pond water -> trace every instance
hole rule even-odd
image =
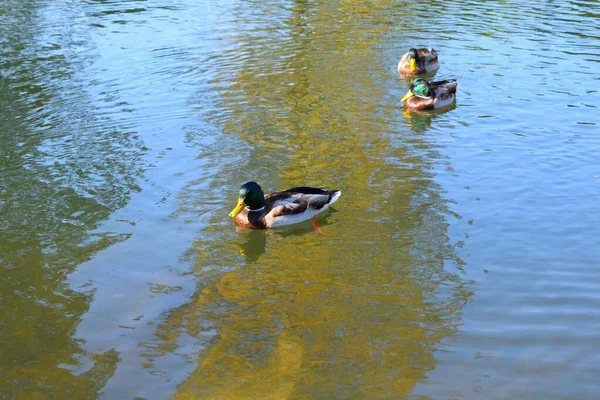
[[[600,4],[596,1],[411,2],[289,1],[7,1],[0,4],[0,319],[0,398],[210,399],[585,398],[600,397],[600,134]],[[240,184],[255,179],[267,192],[304,184],[341,189],[342,198],[319,221],[324,234],[317,235],[309,223],[267,232],[236,229],[227,214],[235,205]],[[397,61],[409,47],[436,47],[441,67],[433,79],[459,79],[456,105],[433,113],[407,113],[400,102],[410,83],[396,74]]]

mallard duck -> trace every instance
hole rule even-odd
[[[341,190],[325,190],[320,188],[306,187],[295,187],[287,190],[271,193],[265,196],[260,186],[255,182],[247,182],[242,185],[239,192],[239,198],[237,206],[228,215],[233,218],[236,224],[247,228],[262,229],[278,227],[298,223],[312,218],[315,229],[320,233],[320,230],[316,224],[315,215],[325,210],[341,196]]]
[[[420,49],[411,48],[408,52],[403,55],[398,64],[398,72],[402,75],[416,75],[434,71],[439,68],[438,57],[435,49],[420,48]]]
[[[404,107],[409,110],[431,110],[450,105],[455,99],[458,82],[454,79],[434,82],[430,82],[420,78],[413,81],[410,86],[408,93],[400,100],[404,103]]]

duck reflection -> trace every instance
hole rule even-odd
[[[279,238],[283,238],[297,236],[301,236],[307,234],[318,234],[309,219],[297,224],[284,226],[267,230],[259,229],[250,229],[235,225],[236,231],[243,242],[234,244],[242,256],[245,257],[248,263],[254,263],[265,253],[268,240],[275,241]],[[331,224],[329,218],[337,212],[334,208],[330,207],[324,214],[317,217],[318,223],[321,228]]]
[[[250,229],[238,226],[236,226],[236,232],[246,241],[234,244],[242,256],[244,256],[249,263],[256,262],[261,255],[265,252],[267,239],[266,238],[266,231],[262,230]]]
[[[406,122],[414,132],[419,133],[423,133],[430,129],[432,124],[432,121],[439,118],[443,114],[455,109],[457,104],[455,103],[442,109],[423,111],[409,111],[403,108],[401,110]]]

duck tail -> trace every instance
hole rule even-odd
[[[327,204],[331,205],[337,201],[341,195],[341,191],[339,190],[330,190],[332,191],[328,191],[328,193],[330,197],[330,199]]]

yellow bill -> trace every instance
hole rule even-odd
[[[401,99],[401,102],[404,102],[415,95],[413,93],[410,89],[405,96]]]
[[[242,212],[242,211],[246,206],[246,205],[243,198],[239,198],[237,206],[231,211],[229,215],[231,218],[235,218],[236,216]]]
[[[410,71],[415,72],[417,69],[416,59],[412,58],[410,61],[409,65]]]

